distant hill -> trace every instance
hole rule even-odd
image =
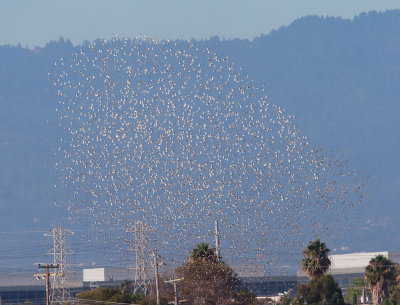
[[[234,62],[243,67],[244,71],[259,84],[265,84],[265,91],[271,103],[283,106],[287,112],[295,114],[298,125],[312,142],[337,151],[350,151],[352,156],[359,158],[360,167],[366,169],[374,183],[373,200],[362,214],[363,222],[352,229],[346,240],[352,243],[352,250],[399,250],[398,223],[400,219],[400,206],[396,203],[400,197],[400,161],[398,157],[400,146],[400,100],[400,10],[381,13],[371,12],[349,20],[311,16],[298,19],[290,25],[250,41],[246,40],[221,40],[217,37],[203,41],[192,41],[197,44],[208,47],[222,56],[228,56]],[[44,47],[31,50],[18,47],[0,46],[0,212],[3,220],[0,224],[0,231],[31,229],[48,229],[60,211],[53,207],[54,161],[53,153],[57,148],[62,131],[57,128],[55,92],[48,80],[48,73],[53,70],[54,61],[61,57],[66,58],[81,47],[72,45],[68,40],[61,39],[56,42],[51,42]],[[364,243],[370,238],[379,239],[372,244]]]
[[[398,203],[400,180],[400,159],[398,153],[400,146],[400,127],[399,123],[400,107],[400,10],[395,10],[382,13],[371,12],[367,14],[362,14],[352,20],[346,20],[339,18],[310,16],[299,19],[287,26],[251,41],[241,40],[220,40],[216,38],[202,42],[221,54],[226,54],[253,78],[265,85],[265,90],[270,101],[284,107],[287,112],[295,114],[299,128],[309,137],[312,142],[337,151],[350,151],[353,156],[359,159],[360,167],[367,169],[374,184],[373,201],[363,212],[364,219],[371,218],[371,237],[389,230],[395,232],[399,221],[400,207]],[[381,242],[397,246],[399,240],[391,237],[386,240],[381,236]]]

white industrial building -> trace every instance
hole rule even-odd
[[[330,255],[331,265],[327,273],[334,275],[347,274],[364,274],[365,269],[371,260],[380,254],[396,263],[400,264],[400,252],[381,251],[379,252],[363,252],[344,254],[334,255]],[[307,274],[300,269],[297,273],[298,277],[307,277]]]
[[[344,254],[334,255],[330,255],[331,265],[327,273],[332,275],[338,283],[344,293],[346,293],[346,288],[353,283],[354,278],[364,278],[365,269],[369,263],[371,259],[372,259],[379,255],[382,255],[395,263],[400,264],[400,252],[381,251],[377,252],[363,252]],[[303,283],[309,280],[308,279],[307,275],[304,271],[300,270],[297,272],[298,282]]]
[[[381,255],[389,259],[395,263],[400,264],[400,252],[380,251],[382,252],[363,252],[346,254],[336,255],[331,255],[330,258],[331,262],[331,266],[328,272],[333,275],[335,274],[358,273],[364,273],[365,269],[369,263],[371,259],[375,258],[376,256]]]
[[[113,267],[111,268],[105,267],[103,268],[99,268],[83,269],[83,282],[107,282],[122,281],[128,279],[134,279],[134,270],[127,268],[117,268]]]

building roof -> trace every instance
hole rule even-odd
[[[379,252],[364,252],[344,254],[337,255],[333,255],[329,256],[331,263],[330,270],[349,268],[364,268],[368,265],[370,260],[378,255],[382,255],[388,258],[390,253],[387,251],[381,251]]]
[[[378,255],[382,255],[396,263],[400,264],[400,252],[378,251],[380,252],[362,252],[343,254],[334,255],[330,255],[331,265],[327,273],[335,275],[342,274],[364,274],[365,270],[371,259],[372,259]],[[301,270],[297,272],[298,277],[308,276],[305,272]]]

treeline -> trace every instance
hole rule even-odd
[[[310,242],[304,250],[301,268],[309,276],[309,281],[303,284],[299,283],[296,288],[296,292],[285,292],[279,300],[274,300],[270,298],[257,298],[251,291],[243,289],[239,279],[231,267],[223,261],[221,256],[217,256],[215,250],[206,243],[199,244],[193,249],[187,262],[177,268],[174,273],[177,289],[172,288],[171,282],[163,278],[159,279],[159,301],[161,305],[180,303],[191,305],[214,304],[257,305],[277,304],[284,305],[342,305],[349,304],[400,305],[400,270],[399,266],[380,254],[371,260],[365,270],[364,278],[356,278],[348,289],[345,299],[340,288],[332,275],[327,273],[331,264],[327,244],[318,239]],[[80,293],[76,296],[77,303],[82,305],[103,302],[129,303],[142,305],[149,304],[157,304],[157,293],[153,282],[149,291],[134,290],[133,282],[125,280],[118,287],[110,288],[100,288]]]
[[[178,303],[189,304],[210,304],[255,305],[261,304],[257,299],[255,295],[249,291],[241,289],[240,281],[230,266],[223,261],[221,256],[217,256],[215,249],[211,247],[206,243],[201,243],[196,246],[191,253],[187,262],[175,269],[176,284],[178,288],[175,292],[171,283],[167,283],[165,278],[159,279],[159,298],[158,302],[162,305]],[[135,291],[132,281],[123,281],[118,287],[110,288],[100,288],[80,293],[76,297],[77,304],[83,305],[101,302],[107,303],[110,302],[127,303],[143,305],[148,304],[157,305],[157,295],[153,281],[149,291]]]

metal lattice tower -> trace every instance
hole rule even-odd
[[[73,254],[73,252],[67,247],[66,238],[69,235],[73,235],[75,233],[63,227],[55,227],[50,231],[43,236],[53,237],[53,249],[47,254],[53,255],[54,259],[54,264],[59,266],[59,268],[55,270],[54,274],[52,277],[51,289],[50,294],[50,302],[53,304],[61,304],[69,301],[70,297],[69,284],[67,278],[67,269],[68,271],[67,256],[69,254]]]
[[[135,254],[136,252],[135,270],[134,293],[139,292],[143,292],[141,293],[147,294],[148,288],[150,281],[148,274],[148,251],[147,246],[146,225],[140,221],[135,221],[135,228],[134,232],[135,236]]]

